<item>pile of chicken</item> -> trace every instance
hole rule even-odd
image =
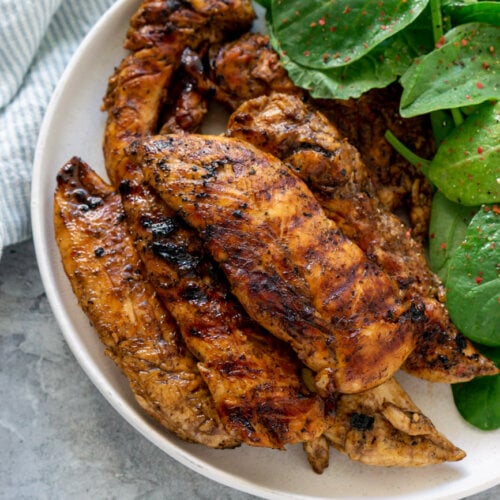
[[[290,81],[264,35],[248,33],[255,16],[249,0],[144,0],[132,18],[125,45],[129,52],[110,79],[103,105],[108,114],[104,138],[105,167],[111,184],[106,183],[81,160],[73,157],[58,173],[55,197],[55,229],[63,264],[79,302],[106,347],[106,351],[128,378],[135,397],[145,411],[182,439],[216,448],[230,448],[242,444],[283,449],[289,444],[302,443],[312,467],[319,473],[327,466],[330,446],[361,462],[374,465],[417,466],[462,459],[466,454],[442,436],[392,377],[400,369],[431,381],[454,383],[497,372],[493,364],[476,351],[451,323],[443,302],[443,287],[427,266],[420,241],[427,228],[430,189],[424,179],[392,151],[382,139],[386,127],[396,128],[423,154],[433,149],[421,120],[403,121],[397,116],[396,89],[371,92],[358,101],[315,101]],[[198,135],[210,100],[221,102],[232,111],[225,136]],[[413,233],[392,213],[404,203],[408,204]]]

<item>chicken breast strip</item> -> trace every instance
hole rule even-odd
[[[194,0],[187,2],[176,0],[143,0],[137,12],[132,16],[124,47],[130,52],[122,61],[109,80],[107,91],[103,103],[103,109],[109,113],[104,136],[104,152],[106,168],[112,184],[117,186],[121,179],[118,175],[126,168],[127,156],[124,152],[132,141],[156,131],[163,104],[167,101],[174,74],[183,62],[182,55],[186,49],[200,49],[203,45],[221,42],[232,33],[241,32],[249,28],[255,16],[250,0]]]
[[[153,138],[138,145],[138,161],[142,164],[146,178],[166,203],[200,233],[212,255],[226,273],[233,292],[253,319],[294,348],[300,359],[316,373],[316,387],[324,396],[335,392],[358,392],[377,385],[388,379],[401,365],[414,347],[413,331],[422,314],[418,303],[401,303],[396,284],[367,258],[360,248],[345,237],[334,223],[328,219],[304,183],[275,158],[241,141],[222,137],[169,135]]]
[[[437,431],[431,420],[422,413],[395,379],[391,379],[383,384],[362,393],[356,394],[341,395],[337,403],[335,418],[332,426],[324,433],[327,440],[338,450],[352,459],[369,465],[384,466],[415,467],[441,463],[445,461],[457,461],[465,458],[465,453]]]
[[[57,178],[57,187],[54,199],[54,218],[56,237],[64,268],[78,301],[106,348],[106,353],[118,366],[128,379],[135,398],[143,409],[165,427],[183,439],[216,448],[235,447],[240,441],[227,433],[220,420],[209,392],[198,370],[196,360],[185,347],[174,321],[158,300],[153,289],[144,278],[142,265],[129,236],[119,196],[79,159],[73,158],[61,170]]]
[[[309,185],[328,217],[335,221],[344,233],[355,242],[366,254],[392,277],[407,300],[420,300],[425,304],[426,320],[420,324],[420,333],[414,350],[403,365],[408,372],[431,381],[452,383],[469,380],[477,376],[490,375],[498,372],[494,364],[478,352],[470,342],[453,325],[443,302],[444,290],[439,278],[429,269],[422,245],[413,239],[409,231],[396,216],[387,210],[378,198],[366,168],[358,152],[323,115],[294,95],[276,93],[247,101],[238,108],[229,120],[227,135],[243,139],[281,159]]]
[[[251,320],[231,293],[225,278],[206,252],[197,233],[190,228],[144,184],[137,184],[132,181],[122,181],[120,188],[130,230],[146,270],[148,278],[154,286],[160,298],[176,320],[187,347],[201,362],[198,367],[214,399],[218,413],[228,431],[248,445],[283,448],[288,444],[309,441],[321,435],[326,428],[328,420],[322,399],[307,390],[300,377],[302,365],[291,349],[260,328],[258,324]]]
[[[197,127],[199,120],[192,109],[183,108],[200,102],[196,94],[190,91],[194,79],[203,87],[203,78],[196,55],[191,49],[219,40],[234,30],[247,27],[253,18],[250,2],[234,1],[228,2],[196,2],[166,5],[171,11],[142,8],[132,19],[126,47],[133,51],[111,77],[105,102],[108,113],[104,149],[108,175],[119,186],[130,231],[150,279],[163,302],[176,320],[188,348],[201,361],[200,370],[210,389],[220,416],[229,432],[250,445],[283,448],[286,444],[310,440],[321,434],[326,427],[323,404],[318,396],[308,394],[299,377],[301,366],[295,356],[249,319],[235,299],[229,293],[220,273],[203,253],[197,234],[183,225],[168,208],[144,185],[140,163],[136,163],[131,142],[139,137],[146,137],[161,125],[162,130]],[[165,102],[171,100],[178,105],[162,126],[160,110]],[[188,73],[186,81],[173,82],[172,77]]]

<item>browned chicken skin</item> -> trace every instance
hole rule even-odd
[[[152,287],[144,280],[142,265],[129,236],[119,196],[81,161],[74,158],[62,168],[57,178],[58,186],[55,194],[54,209],[55,232],[64,267],[78,301],[106,347],[106,353],[127,376],[136,399],[145,411],[181,438],[213,447],[233,447],[240,442],[226,432],[219,418],[208,390],[198,370],[195,359],[185,348],[174,321],[158,300]]]
[[[414,467],[449,461],[457,461],[465,458],[465,453],[454,445],[435,429],[434,425],[415,405],[408,395],[393,378],[388,381],[366,392],[357,394],[341,395],[336,406],[336,414],[331,427],[326,431],[325,436],[335,448],[355,460],[369,465],[386,466]]]
[[[341,233],[333,221],[328,219],[306,186],[279,161],[241,141],[219,137],[170,135],[143,141],[139,147],[141,160],[146,178],[163,199],[200,233],[212,255],[220,264],[229,280],[233,292],[253,318],[278,337],[290,343],[304,363],[317,373],[316,383],[319,390],[327,395],[333,391],[358,392],[386,381],[401,365],[413,348],[414,323],[420,316],[418,304],[401,304],[395,283],[367,258],[361,250]]]
[[[221,419],[230,433],[249,445],[282,448],[287,444],[308,441],[317,437],[325,430],[327,422],[323,403],[318,396],[309,393],[300,378],[301,364],[288,347],[276,340],[252,321],[231,294],[224,278],[204,250],[197,234],[183,223],[147,186],[124,180],[120,185],[127,220],[137,248],[147,271],[147,275],[161,299],[176,320],[188,349],[202,362],[198,366],[208,386]]]
[[[121,179],[120,173],[127,168],[127,156],[124,152],[128,145],[135,139],[149,135],[156,130],[163,104],[168,100],[168,94],[174,73],[182,65],[182,54],[187,49],[198,50],[204,45],[223,41],[229,34],[243,31],[249,28],[255,16],[250,0],[193,0],[189,3],[178,0],[143,0],[139,10],[132,16],[125,46],[131,53],[124,58],[109,81],[103,107],[109,113],[104,138],[104,153],[107,171],[113,185],[117,186]]]
[[[365,385],[379,384],[388,378],[411,350],[414,324],[420,317],[418,304],[400,304],[397,288],[377,268],[365,263],[362,253],[327,223],[330,238],[309,246],[299,265],[305,268],[305,277],[292,267],[266,281],[262,276],[253,285],[275,285],[274,278],[282,279],[285,320],[311,330],[325,327],[329,337],[316,345],[335,362],[316,378],[317,387],[329,398],[323,403],[305,388],[299,377],[300,363],[285,347],[250,320],[231,294],[217,267],[208,259],[201,241],[145,183],[136,152],[152,133],[191,132],[198,130],[206,112],[206,98],[214,90],[204,76],[200,58],[210,50],[214,72],[227,74],[240,88],[234,93],[224,90],[221,78],[215,88],[218,99],[235,107],[242,100],[274,90],[298,94],[272,51],[259,52],[257,66],[245,74],[255,53],[233,44],[231,58],[240,65],[226,67],[224,55],[209,46],[223,42],[227,34],[248,28],[253,17],[251,2],[242,0],[144,1],[132,20],[125,47],[131,50],[110,80],[103,107],[108,113],[104,144],[107,173],[115,185],[119,185],[127,219],[129,235],[126,230],[119,197],[84,164],[75,158],[60,172],[55,217],[63,263],[80,302],[107,347],[107,352],[127,375],[137,399],[148,413],[182,438],[216,447],[230,447],[241,443],[282,448],[287,443],[302,442],[314,470],[320,472],[328,465],[328,440],[353,459],[374,465],[415,466],[462,458],[463,453],[441,436],[392,378],[374,388],[356,395],[331,394],[332,382],[351,391]],[[299,227],[323,227],[307,220],[316,217],[313,200],[298,203],[309,211],[292,215],[292,227],[282,226],[291,252],[307,248],[298,234]],[[343,249],[335,290],[321,273],[322,258],[315,259],[324,243]],[[254,256],[239,251],[238,239],[228,235],[244,276]],[[352,417],[363,412],[376,423],[360,436]],[[264,230],[258,249],[268,242],[267,254],[254,265],[265,267],[273,259],[268,256],[275,242]],[[331,322],[337,333],[353,335],[353,339],[331,341]],[[258,196],[273,196],[272,183],[263,182]],[[365,319],[349,315],[352,308],[347,297],[349,290],[355,294],[354,309]],[[245,210],[240,206],[231,213],[236,228]],[[182,340],[175,322],[156,297],[155,290],[174,317],[183,335]],[[247,34],[242,38],[251,44],[260,36]],[[325,414],[324,406],[338,414],[335,420]],[[213,243],[219,257],[228,249]],[[202,201],[206,194],[202,191],[190,194]],[[184,341],[199,360],[198,364],[186,349]],[[343,325],[346,312],[353,329]],[[370,344],[376,338],[380,342],[371,353]],[[267,46],[267,37],[260,37],[258,45]],[[312,296],[299,295],[309,287]],[[287,296],[289,289],[295,289],[297,296]],[[325,318],[311,312],[317,307]],[[225,166],[212,163],[210,169]],[[214,228],[204,225],[207,234]],[[254,297],[242,302],[248,306]],[[305,353],[317,360],[314,352]]]
[[[191,11],[186,4],[169,14],[167,23],[171,23],[168,40],[152,36],[146,49],[135,41],[131,48],[140,52],[126,58],[111,80],[106,102],[109,112],[105,135],[105,153],[107,170],[114,182],[119,184],[130,230],[148,274],[160,297],[177,322],[188,348],[201,361],[200,370],[208,385],[220,416],[229,432],[250,445],[283,448],[286,444],[310,440],[321,434],[326,426],[323,404],[317,395],[308,395],[299,378],[300,365],[295,356],[249,319],[229,291],[220,274],[204,253],[198,235],[180,222],[172,211],[144,185],[141,168],[134,156],[134,140],[152,133],[159,126],[161,130],[190,131],[198,127],[206,110],[193,107],[203,102],[203,92],[207,91],[199,57],[190,47],[220,40],[226,31],[247,25],[252,18],[246,10],[247,3],[233,2],[233,8],[245,11],[235,23],[223,22],[217,11]],[[145,38],[163,29],[156,22],[157,18],[138,15],[133,18],[129,39],[136,40],[138,29]],[[144,62],[138,55],[144,54],[156,64],[160,53],[164,59],[158,72],[147,78],[143,77]],[[163,118],[157,111],[165,102],[170,108]],[[182,78],[169,87],[173,74],[173,67]],[[126,120],[121,119],[132,104],[135,113]],[[126,82],[122,87],[117,87],[117,82]],[[142,76],[128,79],[129,74]],[[236,15],[232,9],[230,18]]]
[[[216,88],[215,97],[233,111],[247,100],[276,92],[292,94],[310,102],[316,109],[320,109],[338,128],[343,136],[358,149],[372,181],[378,197],[388,210],[392,211],[403,206],[407,206],[412,228],[413,237],[421,241],[427,238],[432,190],[429,182],[420,172],[395,151],[385,139],[384,134],[389,129],[414,149],[416,153],[425,158],[432,154],[433,144],[429,123],[422,117],[403,119],[398,113],[400,89],[396,84],[384,89],[374,89],[358,99],[342,100],[315,100],[310,98],[306,91],[295,86],[280,63],[278,55],[271,46],[267,36],[259,34],[245,34],[239,39],[211,50],[211,75]]]
[[[479,353],[465,337],[460,334],[451,322],[445,306],[441,302],[444,295],[443,287],[437,276],[429,269],[421,243],[414,240],[408,230],[397,217],[387,210],[380,201],[359,153],[324,116],[293,95],[275,93],[269,97],[265,96],[247,101],[232,114],[228,126],[228,135],[244,139],[281,159],[310,186],[327,215],[338,224],[342,231],[365,251],[369,258],[386,271],[397,283],[406,300],[420,300],[425,304],[426,321],[420,323],[420,333],[414,350],[405,363],[406,371],[428,380],[452,383],[469,380],[479,375],[491,375],[497,373],[494,364]]]

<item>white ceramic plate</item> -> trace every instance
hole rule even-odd
[[[330,467],[320,477],[311,471],[300,446],[291,447],[285,452],[259,449],[243,446],[234,450],[214,450],[182,442],[146,417],[135,402],[125,379],[111,361],[103,355],[103,348],[77,304],[61,266],[52,223],[52,200],[57,170],[73,155],[80,156],[103,175],[101,144],[105,116],[99,110],[109,76],[124,54],[121,45],[127,29],[129,17],[139,4],[139,0],[119,0],[103,17],[83,43],[65,73],[53,96],[41,130],[34,164],[32,198],[32,216],[34,239],[38,262],[48,298],[65,337],[76,358],[96,386],[119,413],[142,434],[176,460],[209,478],[242,491],[267,498],[327,498],[439,499],[464,497],[500,483],[500,431],[486,433],[473,428],[463,421],[454,407],[449,387],[424,382],[402,375],[399,379],[419,406],[452,441],[467,452],[467,457],[459,463],[438,465],[419,469],[377,468],[355,463],[332,450]],[[226,118],[214,112],[212,126],[216,126]]]

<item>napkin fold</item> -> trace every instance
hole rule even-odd
[[[30,207],[31,174],[36,143],[40,126],[51,95],[72,55],[91,28],[115,0],[0,0],[0,102],[0,259],[3,247],[31,237]]]

